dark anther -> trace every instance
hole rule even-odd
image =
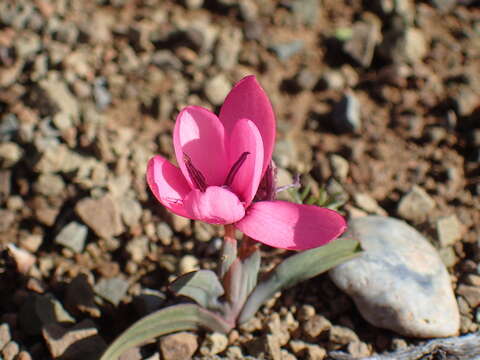
[[[229,172],[226,178],[224,185],[229,186],[231,185],[233,181],[235,176],[246,159],[247,157],[250,153],[248,152],[243,152],[240,156],[238,160],[234,163]]]
[[[183,153],[183,160],[190,176],[195,185],[200,191],[205,192],[205,191],[207,187],[206,181],[204,176],[192,163],[191,159],[187,154]]]

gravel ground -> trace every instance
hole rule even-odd
[[[434,244],[449,270],[461,314],[461,334],[477,332],[480,322],[480,11],[478,1],[432,0],[428,1],[242,0],[1,0],[0,5],[0,248],[0,352],[3,359],[94,359],[123,330],[142,315],[175,301],[167,289],[168,282],[183,272],[216,266],[220,229],[170,215],[151,197],[144,180],[147,159],[158,153],[173,159],[171,133],[176,115],[183,106],[197,104],[216,111],[233,84],[247,74],[255,74],[270,97],[277,116],[278,135],[275,156],[281,184],[289,184],[297,173],[316,193],[323,186],[341,202],[341,211],[350,218],[370,214],[388,215],[408,221]],[[231,359],[331,359],[339,349],[357,358],[405,347],[419,342],[372,326],[362,319],[350,298],[339,291],[326,275],[291,288],[266,304],[253,320],[226,336],[204,332],[174,335],[131,351],[125,359],[185,359],[194,354],[199,360],[219,356]],[[269,269],[289,252],[264,248],[264,269]]]

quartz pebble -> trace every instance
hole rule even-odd
[[[330,270],[330,276],[335,284],[352,297],[362,316],[369,322],[375,326],[392,330],[402,335],[423,338],[452,336],[457,334],[459,329],[459,312],[451,286],[449,276],[438,254],[431,244],[419,233],[407,224],[394,218],[375,216],[368,216],[351,220],[345,237],[353,236],[360,241],[365,252],[361,256]]]

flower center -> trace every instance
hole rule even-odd
[[[187,169],[189,175],[191,179],[194,184],[200,191],[204,192],[208,186],[205,177],[193,164],[190,157],[185,153],[183,153],[183,160]],[[228,173],[223,186],[230,187],[236,175],[245,161],[250,152],[243,152],[235,163],[233,164]]]

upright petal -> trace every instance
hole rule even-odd
[[[221,108],[219,117],[224,126],[227,137],[234,136],[232,133],[237,122],[243,118],[252,120],[257,127],[263,140],[264,156],[262,171],[263,174],[270,162],[274,146],[276,129],[275,118],[271,104],[267,96],[264,91],[260,86],[254,76],[247,76],[237,83],[227,96],[223,105]]]
[[[208,110],[197,106],[188,106],[180,112],[177,117],[174,132],[174,144],[177,161],[182,172],[193,190],[194,184],[184,163],[184,153],[191,159],[192,164],[204,177],[208,185],[221,185],[225,178],[228,168],[227,157],[225,152],[224,135],[224,128],[217,116]]]
[[[336,212],[332,210],[311,205],[305,205],[281,201],[260,201],[252,204],[247,210],[246,216],[234,225],[247,235],[256,240],[272,247],[294,250],[304,250],[321,246],[336,238],[344,232],[346,228],[346,223],[343,217]]]
[[[233,192],[238,195],[241,200],[245,202],[245,208],[250,204],[256,193],[261,179],[262,173],[264,156],[262,139],[258,129],[254,123],[250,120],[242,119],[237,122],[229,139],[226,139],[227,143],[227,151],[230,167],[231,168],[244,152],[249,154],[236,173],[230,186]]]
[[[181,171],[167,160],[161,156],[157,155],[149,160],[147,168],[147,172],[146,176],[147,182],[152,192],[157,199],[162,204],[175,214],[188,217],[183,205],[183,199],[191,190]]]
[[[185,209],[191,218],[214,224],[230,224],[236,222],[244,216],[245,210],[237,196],[227,189],[216,186],[212,186],[207,188],[204,193],[197,189],[191,191],[184,200]]]

